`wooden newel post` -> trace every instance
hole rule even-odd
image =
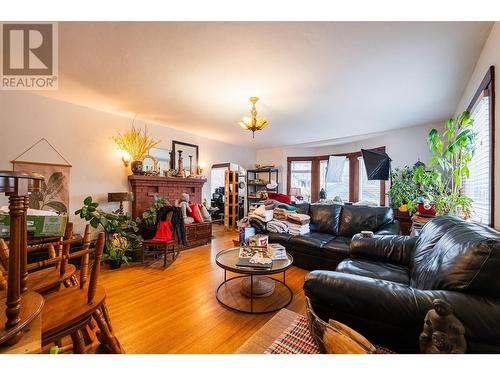
[[[0,191],[9,197],[10,230],[8,270],[7,279],[7,294],[5,300],[5,322],[4,327],[0,327],[0,343],[11,345],[17,343],[22,336],[22,329],[40,313],[43,302],[40,296],[32,292],[27,293],[26,283],[27,277],[27,231],[26,214],[28,206],[28,193],[40,191],[43,176],[31,173],[4,171],[0,171]],[[22,304],[22,295],[25,291],[28,296],[26,306]]]

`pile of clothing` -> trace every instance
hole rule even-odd
[[[254,218],[255,219],[261,220],[262,222],[266,223],[272,220],[273,218],[273,210],[271,209],[267,210],[265,205],[261,205],[250,213],[249,216],[250,219]]]
[[[261,205],[251,211],[248,216],[248,223],[256,229],[256,233],[261,234],[266,232],[266,223],[270,222],[273,218],[273,210],[266,210],[265,205]]]
[[[310,232],[310,216],[305,214],[291,213],[287,215],[287,219],[289,230],[290,235],[301,235],[306,234]]]
[[[288,233],[289,229],[288,222],[274,219],[267,223],[267,229],[269,232],[280,233]]]

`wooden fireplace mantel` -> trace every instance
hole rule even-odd
[[[132,217],[139,217],[145,211],[150,208],[154,201],[154,196],[160,196],[172,202],[180,198],[183,193],[189,194],[191,202],[198,203],[202,203],[202,188],[207,179],[191,178],[170,177],[154,176],[130,175],[128,178],[134,195],[134,199],[132,203]]]

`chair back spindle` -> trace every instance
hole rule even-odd
[[[105,236],[104,232],[100,232],[98,237],[94,254],[95,258],[94,263],[90,277],[89,285],[88,290],[88,298],[87,303],[92,305],[95,294],[97,287],[100,270],[101,264],[101,260],[105,244]]]
[[[69,260],[71,241],[73,234],[73,223],[69,222],[68,223],[66,227],[65,238],[65,240],[62,246],[62,259],[60,269],[60,275],[62,276],[65,274],[67,265]]]
[[[89,259],[89,253],[88,251],[81,257],[80,272],[80,289],[83,289],[86,283],[88,277]],[[90,224],[86,224],[83,240],[83,250],[89,250],[90,246],[91,238]]]

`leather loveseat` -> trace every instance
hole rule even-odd
[[[373,231],[377,235],[400,234],[399,222],[394,219],[393,210],[387,207],[373,207],[352,205],[322,204],[306,204],[298,206],[297,212],[307,214],[311,217],[309,234],[293,236],[287,233],[268,233],[270,243],[279,243],[286,247],[287,251],[291,253],[294,258],[294,265],[306,269],[313,270],[317,269],[334,270],[339,262],[349,257],[349,249],[352,236],[364,230]]]
[[[500,233],[491,228],[449,216],[443,216],[434,219],[425,225],[419,237],[397,236],[376,236],[372,238],[355,238],[351,243],[351,259],[341,262],[335,271],[315,271],[308,274],[304,286],[305,293],[317,314],[326,320],[330,318],[343,322],[364,335],[374,343],[386,346],[400,352],[418,352],[419,335],[422,331],[425,315],[432,307],[432,301],[437,298],[445,300],[453,306],[455,315],[464,325],[468,352],[477,353],[500,352]]]

